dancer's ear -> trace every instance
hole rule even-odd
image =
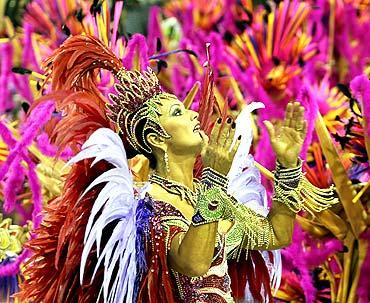
[[[167,147],[166,143],[165,138],[159,135],[154,133],[151,133],[146,136],[146,139],[148,143],[152,148],[154,150],[162,150],[164,153],[167,149]]]

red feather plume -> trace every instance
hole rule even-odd
[[[108,101],[100,92],[97,87],[98,77],[98,73],[100,69],[105,69],[111,71],[114,75],[123,67],[121,61],[98,39],[92,36],[79,35],[68,38],[44,63],[47,77],[44,85],[51,79],[51,92],[35,101],[31,107],[30,111],[41,103],[51,99],[55,101],[57,111],[64,115],[57,124],[52,134],[52,140],[62,151],[68,144],[76,153],[80,147],[95,130],[102,127],[115,128],[106,115],[106,105]]]
[[[91,251],[84,284],[80,286],[79,275],[80,260],[82,253],[85,230],[92,207],[100,189],[97,187],[86,195],[83,199],[79,200],[81,194],[93,180],[110,168],[106,162],[100,162],[91,169],[91,161],[83,161],[74,165],[66,180],[62,195],[49,203],[45,209],[44,220],[41,226],[34,232],[34,236],[26,246],[34,253],[25,265],[24,275],[25,279],[20,285],[21,291],[16,295],[22,300],[29,300],[33,302],[54,303],[77,302],[81,303],[96,302],[102,282],[102,271],[98,272],[92,284],[89,278],[96,263],[96,253]],[[61,152],[68,145],[78,152],[81,146],[94,131],[102,127],[112,127],[105,113],[107,101],[97,88],[98,70],[102,68],[117,73],[122,66],[120,60],[95,37],[82,35],[68,38],[53,54],[45,63],[47,78],[46,82],[51,78],[51,92],[39,99],[32,105],[31,111],[41,103],[51,99],[55,101],[57,111],[62,112],[62,116],[56,124],[51,137]]]
[[[35,237],[28,242],[27,246],[33,253],[30,259],[25,263],[24,280],[20,285],[21,291],[16,295],[21,301],[29,300],[33,302],[54,303],[77,302],[82,303],[95,302],[102,282],[102,272],[98,273],[93,283],[89,285],[90,280],[86,278],[84,286],[80,286],[79,276],[80,260],[82,254],[84,234],[93,203],[98,193],[99,188],[89,192],[83,199],[79,200],[80,193],[98,176],[108,169],[107,163],[99,163],[94,170],[89,168],[91,161],[86,161],[77,164],[73,167],[66,181],[62,195],[49,203],[45,210],[45,216],[42,224],[34,233]],[[96,253],[91,251],[86,268],[93,269],[96,262]],[[87,277],[92,274],[88,272]]]

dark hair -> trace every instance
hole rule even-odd
[[[138,150],[133,147],[126,138],[126,134],[123,135],[123,139],[124,147],[125,147],[128,159],[130,159],[136,156],[136,155],[141,154],[148,158],[150,168],[155,169],[157,164],[157,160],[154,155],[153,153],[149,153],[144,150]],[[144,132],[144,127],[146,123],[146,119],[142,119],[136,128],[135,136],[138,141],[139,141],[140,145],[146,145],[143,142],[148,134],[152,132],[152,130],[148,129],[147,128]]]

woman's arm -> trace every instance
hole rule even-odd
[[[262,216],[246,206],[241,204],[237,206],[236,211],[238,213],[234,221],[221,222],[219,225],[229,227],[226,237],[226,245],[227,253],[230,258],[238,258],[242,249],[257,250],[270,250],[279,249],[289,245],[291,241],[294,223],[295,215],[292,211],[283,204],[277,201],[273,201],[273,206],[267,217]]]
[[[278,162],[274,177],[274,185],[273,206],[266,218],[258,214],[242,204],[235,202],[234,206],[230,204],[235,214],[235,223],[228,236],[228,250],[230,254],[234,248],[237,252],[240,248],[255,249],[277,249],[289,245],[291,241],[295,216],[296,213],[303,209],[308,212],[320,212],[330,207],[339,201],[334,194],[333,188],[323,189],[317,188],[307,181],[302,174],[301,166],[301,161],[299,161],[299,166],[291,168],[284,168]],[[243,245],[238,246],[238,241]],[[240,238],[244,239],[241,242]]]
[[[177,234],[172,240],[168,258],[171,268],[183,274],[190,276],[200,276],[205,274],[210,267],[213,258],[218,228],[218,221],[222,218],[219,212],[218,217],[212,214],[212,210],[207,214],[202,211],[202,209],[208,209],[208,203],[219,202],[227,197],[223,190],[219,188],[219,184],[208,180],[202,180],[204,187],[204,191],[198,201],[197,206],[194,212],[193,221],[187,232]],[[230,148],[235,131],[235,124],[230,117],[222,128],[220,118],[213,129],[210,138],[210,143],[207,136],[201,131],[204,142],[202,157],[204,167],[212,167],[216,172],[227,173],[240,143],[240,139],[231,150]],[[200,205],[199,200],[203,201],[203,206]],[[212,189],[216,189],[217,195]],[[202,220],[199,221],[199,214]],[[219,193],[223,196],[218,196]],[[215,205],[216,208],[220,205]]]
[[[291,244],[294,224],[296,214],[290,210],[287,206],[275,200],[273,202],[273,206],[270,211],[267,217],[272,226],[273,230],[273,235],[274,239],[271,243],[270,247],[267,247],[267,250],[279,249],[287,246]]]
[[[171,268],[172,268],[176,271],[188,276],[201,276],[205,274],[210,267],[214,253],[216,237],[218,226],[217,222],[210,223],[197,226],[191,225],[186,233],[179,233],[173,238],[168,256],[168,260]]]
[[[207,184],[203,181],[202,188],[197,195],[197,201],[189,228],[186,233],[181,233],[173,238],[170,249],[169,256],[169,261],[172,268],[181,273],[191,276],[200,276],[205,274],[210,267],[213,258],[218,228],[218,223],[225,214],[225,206],[222,201],[229,198],[225,192],[220,186]]]
[[[234,221],[234,225],[228,236],[229,240],[243,242],[243,247],[251,249],[276,249],[288,245],[291,241],[295,214],[278,201],[274,201],[272,210],[267,218],[258,215],[241,204],[236,211],[235,207],[235,203],[231,201],[225,205],[230,209],[229,213],[237,213]],[[171,267],[178,272],[191,276],[199,276],[207,272],[211,264],[213,256],[218,225],[217,220],[213,222],[204,222],[196,226],[192,224],[186,233],[180,233],[173,238],[169,253],[169,262]],[[306,131],[306,123],[303,117],[303,108],[298,103],[288,104],[284,126],[278,129],[268,122],[266,124],[274,150],[278,158],[286,167],[295,165]],[[202,155],[204,167],[211,167],[216,171],[222,174],[227,174],[239,144],[239,141],[230,152],[230,148],[235,130],[235,125],[230,118],[222,128],[221,119],[217,121],[210,137],[210,144],[206,144]]]

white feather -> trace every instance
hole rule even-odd
[[[106,128],[101,128],[94,132],[82,147],[81,152],[71,159],[68,164],[76,163],[82,160],[93,158],[92,166],[103,159],[115,167],[105,172],[94,180],[81,195],[80,199],[83,197],[97,185],[104,184],[93,205],[85,231],[84,242],[84,247],[81,258],[80,271],[80,280],[82,284],[86,263],[92,248],[96,245],[98,260],[93,272],[92,281],[101,264],[104,264],[104,279],[97,302],[102,294],[105,303],[121,303],[125,298],[127,302],[133,302],[133,292],[136,275],[136,249],[135,245],[136,237],[135,215],[137,204],[134,194],[132,176],[129,170],[125,149],[119,136],[111,130]],[[118,220],[106,244],[101,251],[100,247],[104,229],[110,223]],[[112,274],[117,269],[117,274]]]
[[[234,196],[239,202],[252,209],[257,213],[265,217],[268,215],[269,210],[267,206],[267,197],[266,192],[261,183],[261,177],[257,168],[255,167],[253,158],[249,153],[253,138],[251,113],[255,110],[266,107],[260,102],[252,102],[243,109],[235,121],[236,125],[235,133],[230,151],[236,143],[237,138],[241,135],[241,141],[232,163],[228,176],[229,181],[227,190],[229,194]],[[273,252],[274,260],[270,274],[271,283],[276,292],[280,285],[282,271],[281,254],[280,250],[274,250]],[[265,257],[266,262],[268,261]]]

